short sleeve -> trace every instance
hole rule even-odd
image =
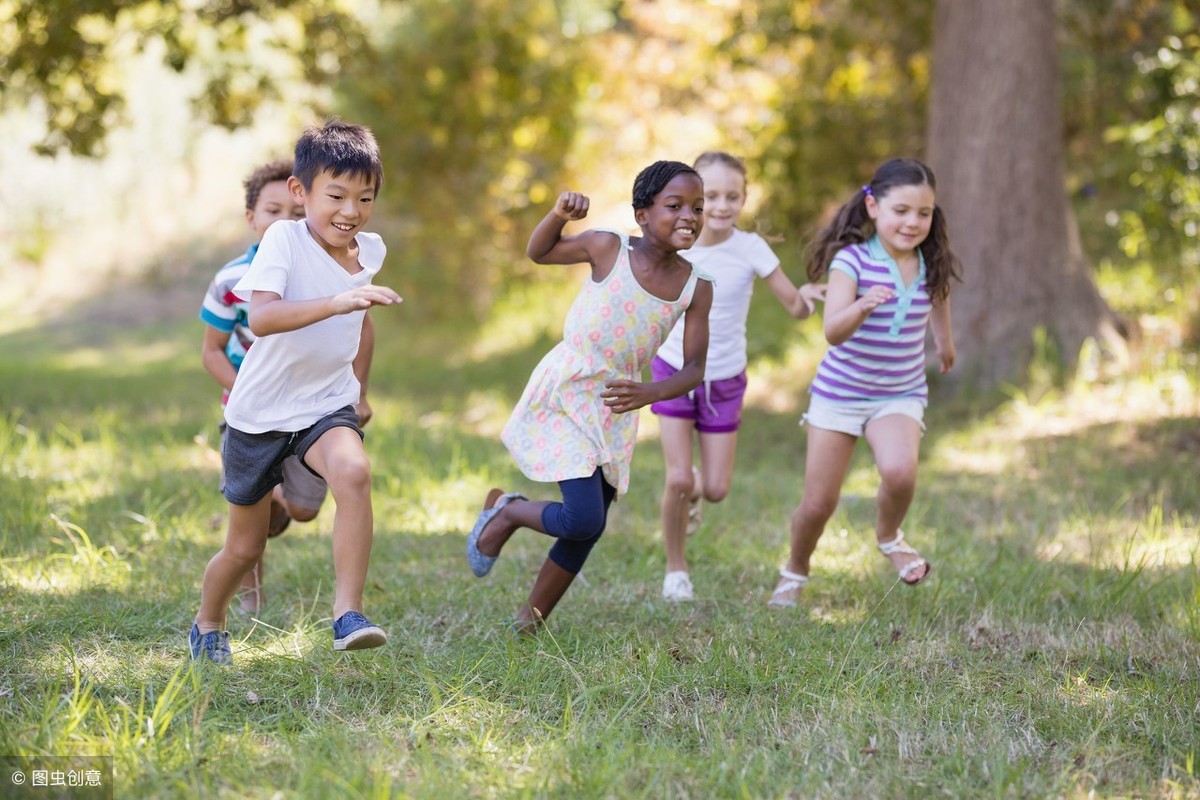
[[[745,259],[759,278],[765,278],[774,272],[780,265],[780,260],[765,239],[759,235],[751,233],[746,240]]]
[[[836,270],[844,273],[853,278],[856,283],[860,281],[860,272],[861,266],[857,258],[850,248],[846,247],[837,252],[829,268],[830,271]]]
[[[289,227],[294,222],[287,220],[279,220],[272,224],[267,230],[248,270],[234,288],[234,292],[240,297],[249,301],[252,291],[267,291],[283,296],[289,274],[289,265],[294,263],[293,249],[297,245]]]

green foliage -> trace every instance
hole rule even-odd
[[[754,160],[770,191],[769,219],[786,230],[811,230],[831,203],[837,205],[885,159],[899,155],[922,155],[924,148],[924,118],[930,78],[929,51],[932,33],[932,2],[899,3],[886,0],[795,3],[790,0],[755,0],[740,4],[741,20],[730,40],[720,46],[733,48],[741,63],[765,70],[778,82],[777,105],[768,121],[748,132],[754,143]]]
[[[526,237],[555,196],[577,128],[576,101],[594,74],[586,43],[564,31],[565,20],[554,0],[514,3],[503,0],[416,0],[387,3],[371,48],[346,65],[337,87],[344,115],[373,127],[385,156],[388,178],[384,200],[402,223],[395,245],[405,262],[424,266],[426,274],[416,279],[428,287],[442,286],[479,300],[521,251]],[[447,249],[448,237],[464,243]]]
[[[1090,253],[1129,265],[1153,263],[1162,287],[1192,286],[1200,258],[1196,221],[1200,216],[1200,120],[1195,98],[1200,86],[1200,36],[1195,31],[1200,2],[1181,0],[1164,3],[1143,0],[1117,5],[1082,2],[1065,2],[1063,13],[1064,39],[1065,113],[1071,174],[1081,225]]]
[[[125,88],[118,73],[122,60],[158,41],[165,45],[163,60],[178,72],[198,63],[207,81],[196,101],[197,112],[213,123],[230,128],[248,125],[264,102],[279,96],[283,83],[301,80],[321,86],[340,71],[344,57],[362,46],[362,30],[357,18],[346,10],[343,0],[204,0],[197,2],[146,0],[13,0],[0,5],[0,71],[6,78],[0,85],[0,109],[36,102],[44,109],[47,134],[38,150],[49,155],[61,150],[90,155],[101,153],[107,132],[121,121]]]

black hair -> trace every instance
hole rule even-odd
[[[381,188],[383,177],[382,161],[378,145],[371,131],[363,126],[343,122],[333,117],[320,127],[313,126],[305,130],[295,145],[294,174],[307,192],[311,190],[313,182],[317,175],[327,171],[336,177],[346,174],[373,181],[377,191]]]
[[[887,161],[878,168],[870,182],[862,187],[838,210],[832,223],[821,231],[809,250],[807,273],[809,280],[818,281],[824,276],[838,251],[848,245],[867,241],[875,232],[874,225],[867,211],[865,198],[873,195],[878,202],[894,187],[927,185],[936,192],[936,181],[932,171],[925,163],[913,158],[898,158]],[[941,300],[949,295],[951,279],[961,281],[961,261],[951,250],[945,213],[935,204],[929,234],[919,247],[926,264],[926,287],[932,299]]]
[[[278,181],[287,181],[292,174],[293,168],[293,161],[288,159],[280,159],[263,165],[254,170],[244,181],[246,210],[253,211],[262,190],[267,184]]]
[[[674,161],[657,161],[642,170],[637,176],[633,184],[632,205],[635,210],[649,207],[653,205],[654,197],[661,192],[670,181],[679,174],[694,174],[699,180],[699,174],[694,168],[682,162]]]

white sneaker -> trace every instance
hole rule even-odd
[[[686,529],[686,535],[692,535],[700,529],[702,522],[702,506],[703,490],[702,477],[699,469],[693,464],[694,493],[689,502]]]
[[[663,598],[673,602],[690,601],[694,599],[693,588],[688,572],[684,571],[675,571],[666,573],[663,583],[662,594]]]

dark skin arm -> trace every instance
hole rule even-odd
[[[577,192],[563,192],[557,200],[554,207],[539,223],[531,235],[526,251],[529,258],[536,263],[550,265],[567,265],[585,263],[592,265],[592,279],[598,281],[606,277],[615,262],[620,240],[608,232],[590,231],[565,236],[561,233],[568,222],[585,218],[590,205],[589,198]]]
[[[647,383],[627,380],[606,381],[606,389],[601,395],[606,405],[617,414],[635,410],[649,404],[686,394],[703,381],[705,371],[709,334],[708,317],[712,302],[712,284],[706,280],[698,280],[691,304],[685,313],[684,319],[683,366],[667,380]]]

